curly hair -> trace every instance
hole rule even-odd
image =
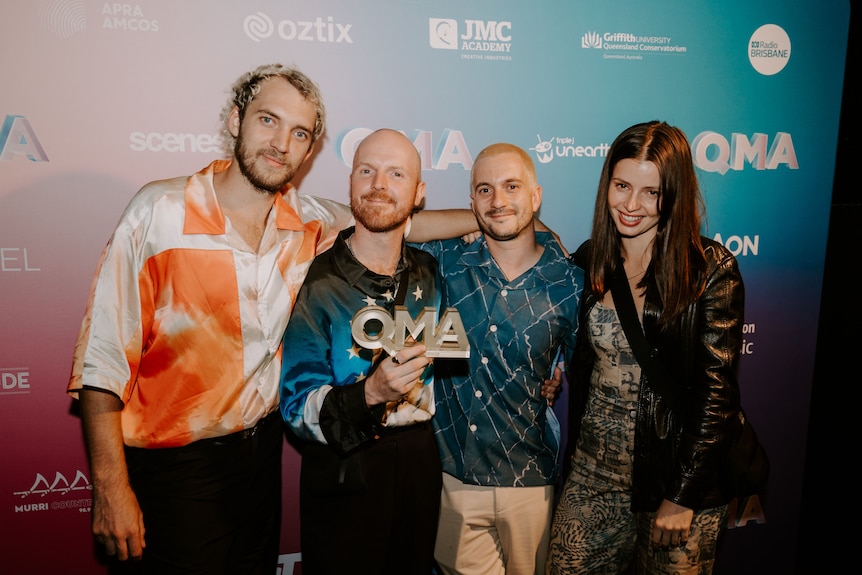
[[[315,106],[317,115],[311,138],[311,146],[321,137],[325,128],[326,113],[321,93],[318,86],[307,76],[296,68],[276,63],[259,66],[251,71],[244,74],[234,82],[231,88],[229,97],[220,114],[222,143],[223,150],[228,157],[233,156],[236,139],[231,133],[228,126],[228,121],[230,114],[234,107],[238,107],[240,122],[244,117],[247,107],[260,91],[262,83],[269,78],[276,77],[284,78],[304,96],[306,100]]]

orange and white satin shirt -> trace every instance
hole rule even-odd
[[[112,391],[124,402],[122,420],[125,445],[148,448],[181,446],[200,439],[218,437],[248,428],[278,407],[282,339],[298,290],[315,255],[329,248],[339,230],[353,223],[349,207],[333,201],[298,194],[290,185],[275,197],[257,253],[248,246],[221,211],[213,186],[213,174],[226,169],[230,161],[217,160],[195,175],[147,183],[130,201],[102,254],[75,349],[72,372],[67,390],[74,398],[83,387]]]

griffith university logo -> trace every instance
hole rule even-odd
[[[602,42],[602,38],[596,31],[591,31],[584,34],[581,39],[581,48],[596,48],[601,49],[603,46]]]

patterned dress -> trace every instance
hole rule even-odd
[[[640,370],[614,310],[597,303],[590,312],[588,320],[590,341],[597,355],[579,438],[572,461],[572,470],[566,481],[554,521],[552,546],[553,562],[558,573],[619,573],[634,550],[634,539],[629,536],[635,519],[629,509],[630,499],[636,406],[640,377]],[[554,549],[565,548],[565,554],[555,554]]]
[[[553,522],[548,573],[555,575],[612,575],[628,573],[637,550],[638,573],[657,575],[703,574],[712,572],[715,536],[725,518],[726,507],[695,512],[688,544],[683,549],[655,550],[648,544],[655,513],[632,514],[631,510],[632,470],[635,426],[641,371],[622,328],[615,309],[605,307],[598,303],[591,309],[588,317],[590,342],[597,356],[575,453],[572,458],[572,469],[564,484]],[[700,548],[700,540],[710,543]]]

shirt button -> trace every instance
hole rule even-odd
[[[495,325],[491,325],[489,328],[490,332],[494,333],[495,332],[497,331],[497,326]]]
[[[488,364],[489,361],[487,357],[482,357],[481,359],[481,363],[484,365]]]
[[[636,410],[632,410],[630,411],[630,415],[632,418],[636,418],[637,414],[637,412]]]
[[[508,293],[509,292],[505,289],[504,289],[500,292],[503,297],[506,297]]]
[[[474,395],[477,398],[481,398],[482,396],[483,395],[481,390],[475,390]]]
[[[477,428],[478,427],[474,424],[471,424],[469,427],[470,431],[472,432],[476,432]]]

